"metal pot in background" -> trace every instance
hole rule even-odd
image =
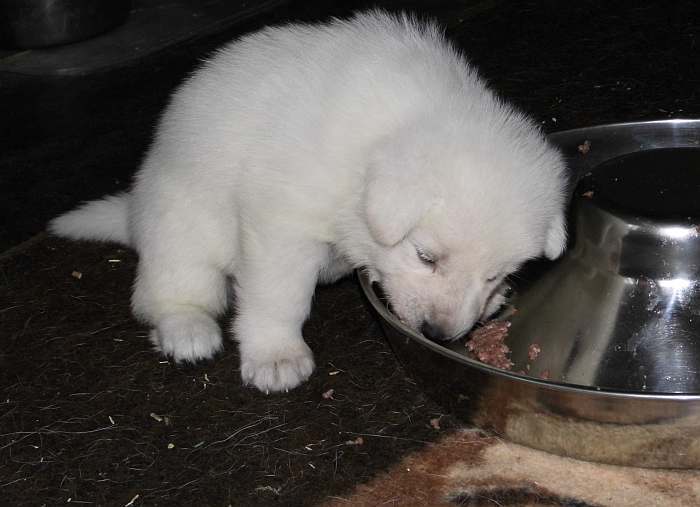
[[[88,39],[120,25],[126,20],[131,9],[132,0],[3,0],[0,4],[0,44],[4,47],[27,49],[65,44]]]

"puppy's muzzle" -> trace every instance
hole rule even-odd
[[[421,333],[426,337],[431,340],[436,341],[441,341],[445,340],[448,336],[442,328],[430,322],[426,321],[420,327]]]

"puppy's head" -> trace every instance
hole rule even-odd
[[[531,129],[514,136],[496,136],[503,145],[478,139],[459,138],[450,144],[450,132],[440,134],[441,142],[409,135],[387,143],[378,150],[370,168],[363,203],[366,224],[372,241],[365,254],[371,277],[381,283],[393,310],[402,321],[432,338],[454,339],[468,331],[478,319],[489,317],[503,299],[500,292],[506,276],[518,269],[525,261],[544,255],[551,259],[558,257],[565,248],[566,238],[564,213],[565,190],[564,165],[558,152],[548,145],[538,131]]]

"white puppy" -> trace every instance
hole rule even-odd
[[[242,379],[266,392],[294,388],[311,374],[315,361],[301,334],[317,282],[331,282],[362,266],[381,283],[400,319],[434,338],[456,338],[500,305],[499,284],[524,261],[541,255],[556,258],[564,248],[564,166],[560,154],[549,146],[535,124],[494,96],[436,26],[374,11],[316,27],[300,24],[262,30],[223,47],[178,89],[164,114],[152,146],[130,192],[91,202],[52,221],[50,229],[59,236],[118,241],[138,250],[139,263],[132,304],[135,315],[153,325],[152,340],[167,356],[188,361],[210,358],[222,347],[222,333],[215,319],[225,310],[227,276],[235,281],[237,315],[232,329],[240,345]]]

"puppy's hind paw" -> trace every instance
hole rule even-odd
[[[202,312],[182,312],[168,315],[159,320],[156,328],[151,332],[150,339],[158,350],[166,356],[171,357],[177,362],[195,362],[199,360],[212,358],[222,347],[222,337],[220,327],[213,318]]]
[[[301,339],[297,343],[289,344],[282,349],[274,350],[241,351],[241,376],[244,383],[253,385],[261,391],[265,393],[280,391],[287,391],[297,386],[309,378],[315,367],[312,351]]]

